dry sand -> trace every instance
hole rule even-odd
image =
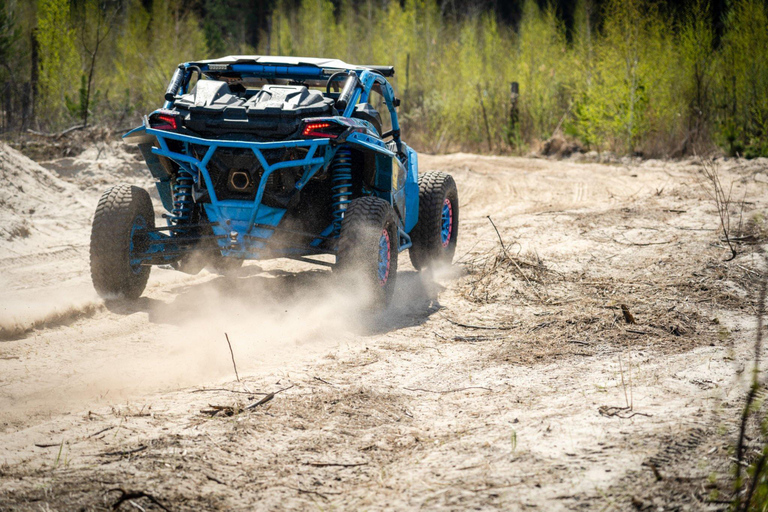
[[[720,238],[717,212],[695,162],[629,161],[612,165],[462,154],[421,157],[420,168],[446,170],[456,177],[461,197],[461,232],[455,265],[431,275],[417,274],[403,254],[395,305],[378,318],[355,314],[355,296],[334,287],[331,272],[288,260],[248,263],[237,276],[223,277],[204,271],[195,277],[156,267],[142,299],[106,307],[91,289],[88,273],[89,223],[102,188],[120,182],[150,185],[136,156],[108,143],[75,157],[37,164],[0,144],[4,232],[0,248],[0,510],[98,510],[111,508],[126,491],[138,493],[118,506],[122,509],[220,510],[393,510],[538,509],[542,510],[723,509],[715,491],[728,491],[727,459],[754,334],[754,284],[765,271],[755,245],[741,244],[733,262]],[[733,185],[733,230],[742,218],[742,233],[763,233],[767,204],[766,161],[719,161],[723,182]],[[241,381],[236,382],[224,333],[229,334]],[[637,324],[625,324],[620,305],[627,305]],[[489,217],[505,242],[503,251]],[[244,411],[266,396],[271,400]]]

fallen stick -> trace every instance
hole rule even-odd
[[[228,392],[237,394],[254,395],[267,395],[270,393],[258,392],[251,392],[245,391],[231,390],[223,388],[208,388],[206,389],[196,389],[191,391],[191,393],[212,392]]]
[[[88,436],[88,438],[91,438],[96,436],[102,433],[110,430],[116,428],[113,426],[109,426],[95,433]]]
[[[123,502],[130,500],[141,498],[146,498],[166,512],[170,512],[170,510],[161,503],[153,495],[140,491],[126,491],[120,488],[114,488],[107,491],[107,493],[115,491],[118,491],[122,494],[112,506],[112,510],[117,510]]]
[[[490,330],[510,330],[514,328],[514,326],[480,326],[462,323],[454,321],[447,317],[441,315],[441,317],[450,323],[457,326],[467,328],[473,329]]]
[[[225,337],[228,344],[235,373],[237,381],[240,382],[240,379],[237,370],[234,354],[233,355],[233,350],[227,333],[225,331]]]
[[[261,399],[257,402],[248,406],[244,409],[243,410],[245,411],[254,409],[259,406],[265,404],[270,401],[275,397],[275,393],[270,393]]]
[[[368,464],[367,462],[359,463],[335,463],[313,462],[306,462],[303,464],[315,467],[354,467],[363,466]]]
[[[314,376],[313,379],[328,385],[332,387],[335,387],[335,385],[323,379],[316,376]]]
[[[473,387],[467,387],[448,390],[443,391],[437,390],[429,390],[421,388],[409,388],[405,387],[404,389],[411,391],[418,391],[431,393],[442,394],[446,394],[468,390],[475,389],[479,389],[488,391],[492,393],[492,389],[485,387],[471,386]]]
[[[140,446],[140,447],[130,450],[118,451],[108,452],[104,452],[94,455],[97,456],[120,456],[129,455],[143,451],[147,449],[147,446]]]
[[[324,499],[328,500],[327,495],[338,495],[342,493],[338,492],[331,492],[327,491],[323,493],[316,491],[294,487],[286,485],[285,487],[305,494],[313,494],[318,496]]]

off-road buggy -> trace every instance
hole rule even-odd
[[[459,207],[456,185],[450,175],[438,172],[418,173],[417,154],[402,141],[396,108],[400,104],[386,78],[394,75],[394,67],[350,65],[338,60],[257,56],[233,56],[180,64],[175,71],[166,92],[164,106],[144,118],[143,125],[123,135],[127,143],[137,144],[154,179],[164,209],[165,226],[157,226],[149,193],[142,188],[121,184],[108,189],[99,201],[93,222],[90,251],[92,280],[98,293],[105,298],[137,298],[145,290],[151,265],[168,265],[187,273],[197,273],[206,265],[221,273],[237,269],[246,259],[291,258],[335,267],[343,275],[358,274],[371,289],[374,303],[387,304],[393,293],[399,252],[409,248],[412,264],[419,270],[439,261],[451,263],[458,235]],[[335,263],[311,257],[322,254],[335,255]]]

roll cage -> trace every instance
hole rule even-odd
[[[357,103],[368,103],[372,91],[379,91],[384,99],[391,119],[392,129],[381,135],[381,139],[392,136],[400,152],[400,128],[396,109],[400,102],[386,78],[394,75],[394,66],[361,66],[351,65],[338,60],[302,58],[247,57],[226,57],[219,59],[184,63],[179,65],[166,92],[164,108],[172,107],[174,99],[179,95],[187,93],[195,73],[201,78],[247,83],[249,79],[255,79],[263,83],[285,83],[332,87],[344,76],[355,81],[350,93],[338,115],[351,118]],[[339,94],[331,93],[325,94],[336,100],[346,92],[342,90]]]

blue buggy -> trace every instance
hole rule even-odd
[[[386,78],[394,75],[394,67],[352,65],[329,59],[261,56],[232,56],[179,64],[166,91],[164,106],[143,119],[143,125],[123,135],[127,143],[137,144],[154,179],[165,213],[163,226],[156,225],[153,206],[147,190],[123,184],[108,189],[100,199],[93,221],[90,250],[91,275],[96,291],[104,298],[137,298],[143,293],[152,265],[168,265],[183,272],[196,273],[206,266],[220,273],[234,271],[247,259],[291,258],[334,267],[342,276],[357,276],[370,290],[372,304],[386,305],[393,295],[399,252],[407,249],[416,270],[451,261],[455,252],[459,223],[459,205],[456,184],[450,175],[439,172],[418,173],[417,153],[402,141],[396,108],[400,102]],[[335,255],[335,263],[313,257],[324,254]]]

